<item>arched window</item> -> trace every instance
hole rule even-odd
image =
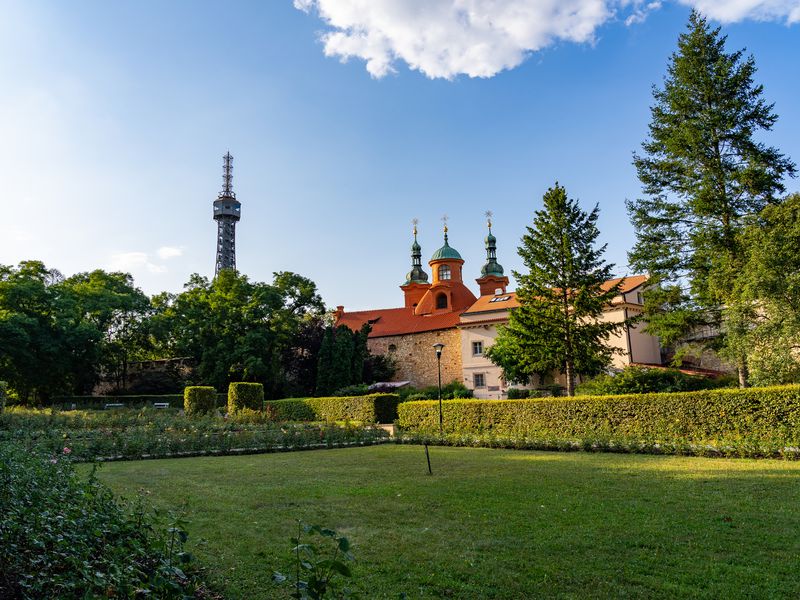
[[[448,306],[448,302],[446,294],[441,293],[436,296],[436,309],[446,309]]]
[[[390,344],[388,347],[388,351],[390,352],[394,352],[397,350],[397,346],[394,344]]]
[[[438,272],[439,276],[439,280],[451,280],[451,270],[449,265],[440,265]]]

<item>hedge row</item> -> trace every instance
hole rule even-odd
[[[215,388],[208,386],[187,386],[184,391],[184,410],[186,415],[195,415],[212,413],[215,409],[216,399],[216,393]]]
[[[57,408],[63,410],[69,410],[74,406],[77,410],[92,409],[101,409],[107,404],[122,404],[127,408],[138,408],[151,407],[157,403],[169,403],[171,408],[180,408],[184,406],[184,393],[179,394],[147,395],[129,395],[77,396],[69,396],[53,397],[49,401],[42,403],[43,406]],[[215,393],[215,406],[224,408],[227,400],[227,394]]]
[[[800,446],[800,385],[766,388],[708,390],[693,392],[663,393],[629,395],[519,400],[456,400],[443,402],[444,434],[453,434],[581,442],[588,440],[626,443],[633,441],[660,444],[706,444],[717,447],[747,443],[758,447],[780,449]],[[438,403],[427,401],[402,403],[399,408],[399,424],[401,428],[422,434],[439,432]]]
[[[393,423],[398,413],[399,396],[395,394],[374,394],[365,396],[307,398],[270,401],[265,403],[265,410],[271,413],[274,419],[280,421],[356,421],[364,423]]]
[[[264,388],[263,384],[246,382],[231,382],[229,386],[227,398],[227,409],[228,413],[234,413],[242,409],[259,410],[263,409],[264,399]]]

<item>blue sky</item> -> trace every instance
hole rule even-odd
[[[555,0],[494,2],[493,6],[536,6],[537,14],[494,14],[491,28],[471,31],[463,14],[454,22],[446,11],[428,15],[420,6],[450,6],[452,1],[381,0],[273,0],[261,2],[0,0],[3,17],[0,27],[0,180],[3,187],[0,227],[0,264],[35,258],[68,274],[99,267],[131,271],[145,292],[179,291],[192,272],[213,275],[215,232],[210,207],[221,185],[222,155],[229,149],[235,158],[234,185],[244,213],[236,232],[238,268],[253,279],[269,281],[274,271],[291,270],[315,280],[327,304],[352,309],[401,306],[400,284],[409,269],[410,219],[418,218],[424,258],[441,245],[441,216],[449,215],[450,241],[466,258],[465,277],[477,278],[483,259],[484,211],[493,210],[499,258],[508,271],[522,267],[515,250],[545,190],[557,180],[587,207],[600,203],[602,237],[620,275],[626,272],[626,253],[634,241],[623,203],[640,192],[630,157],[646,136],[652,85],[659,83],[693,3],[723,22],[730,50],[745,47],[757,57],[758,79],[781,119],[765,140],[800,161],[799,1],[772,0],[645,2],[573,0],[569,17],[557,13]],[[800,190],[798,180],[787,181],[789,191]],[[480,8],[484,0],[460,1]]]

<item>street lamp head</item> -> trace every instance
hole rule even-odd
[[[441,357],[442,351],[445,345],[444,344],[439,342],[439,343],[434,344],[433,347],[435,350],[437,357]]]

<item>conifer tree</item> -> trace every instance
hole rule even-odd
[[[663,88],[655,88],[648,139],[642,145],[643,153],[634,155],[634,163],[646,197],[626,204],[638,239],[628,258],[633,269],[650,273],[652,285],[645,295],[647,331],[660,337],[663,344],[674,344],[699,326],[710,326],[722,334],[715,339],[719,350],[738,365],[741,386],[747,383],[747,364],[739,342],[753,315],[752,308],[735,293],[745,256],[739,234],[747,217],[759,213],[766,205],[777,202],[784,189],[782,178],[796,173],[794,164],[773,148],[754,140],[756,132],[770,130],[778,118],[762,97],[763,88],[752,80],[756,70],[753,56],[745,58],[742,50],[727,54],[720,28],[711,28],[702,16],[692,11],[686,31],[679,37],[677,51],[672,55]]]
[[[317,377],[316,394],[319,396],[330,393],[332,386],[332,369],[334,340],[332,327],[329,326],[325,328],[319,352],[318,362]]]
[[[524,274],[513,272],[518,283],[517,296],[520,306],[511,312],[508,324],[501,329],[494,345],[486,351],[489,358],[503,370],[506,381],[528,382],[533,375],[557,370],[565,374],[567,395],[574,395],[575,376],[596,374],[609,364],[613,351],[605,342],[622,324],[599,321],[603,310],[619,292],[622,282],[610,287],[603,286],[611,278],[613,265],[606,264],[602,257],[607,246],[596,247],[599,210],[597,206],[588,214],[580,208],[577,201],[568,198],[565,188],[557,184],[544,195],[544,208],[536,211],[532,227],[528,227],[518,251],[528,272]]]

